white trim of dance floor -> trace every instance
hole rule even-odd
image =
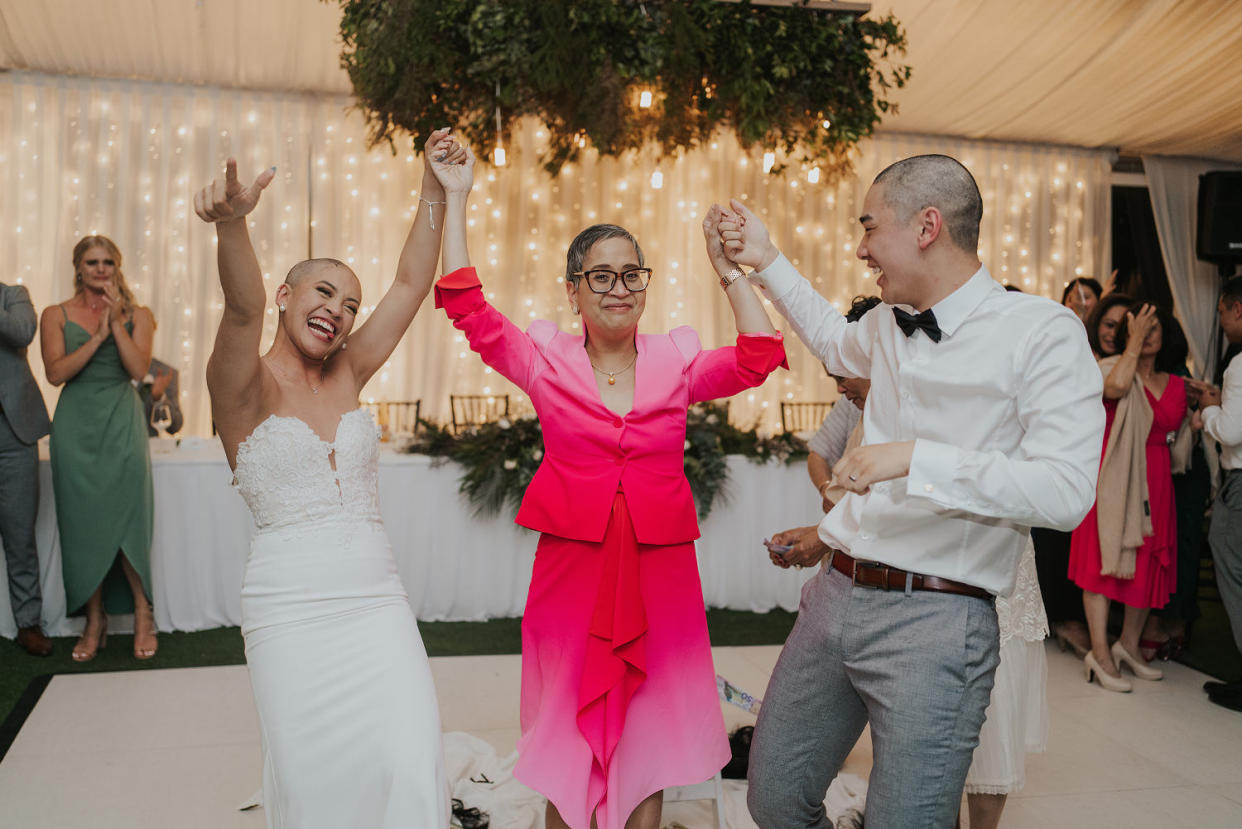
[[[262,829],[262,813],[236,810],[259,787],[261,767],[256,721],[245,666],[55,676],[45,691],[0,766],[0,822],[9,829],[232,829]],[[1176,663],[1167,666],[1164,682],[1137,683],[1133,694],[1115,695],[1083,681],[1080,662],[1050,647],[1048,655],[1052,728],[1047,753],[1029,756],[1026,790],[1010,798],[1001,829],[1095,829],[1124,826],[1138,829],[1193,826],[1205,829],[1242,826],[1242,715],[1210,705],[1200,687],[1206,676]],[[489,743],[502,758],[512,752],[518,735],[519,656],[432,658],[445,731],[465,731]],[[761,695],[780,648],[766,647],[713,648],[717,670],[740,687]],[[714,827],[707,804],[681,803],[666,807],[664,826],[677,821],[689,829]],[[847,762],[845,771],[866,777],[872,759],[866,734]],[[752,827],[743,817],[741,783],[727,789],[729,826]],[[738,708],[724,708],[729,729],[754,719]],[[506,828],[502,814],[493,814],[493,829]],[[831,716],[832,700],[824,700],[825,715]]]

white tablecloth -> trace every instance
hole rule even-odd
[[[511,514],[479,520],[458,490],[459,467],[451,463],[436,464],[428,457],[385,452],[379,461],[381,511],[414,612],[420,621],[477,620],[522,615],[538,535],[513,524]],[[152,575],[156,620],[161,631],[190,631],[240,624],[240,589],[254,524],[244,502],[231,485],[232,477],[219,442],[190,439],[177,448],[170,440],[152,440],[155,505]],[[777,607],[796,611],[802,582],[814,571],[783,571],[771,565],[760,541],[780,529],[814,523],[820,516],[819,498],[811,486],[803,463],[756,465],[742,457],[729,457],[730,483],[726,499],[717,501],[697,543],[705,600],[709,606],[763,612]],[[45,630],[52,635],[74,635],[80,630],[82,618],[67,619],[59,543],[49,463],[40,463],[40,507],[37,527]],[[11,639],[16,632],[7,589],[0,591],[0,634]],[[132,631],[132,618],[112,618],[110,630]]]

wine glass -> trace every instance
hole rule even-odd
[[[173,419],[171,406],[167,400],[162,400],[153,404],[150,419],[151,426],[156,429],[160,436],[166,436]]]

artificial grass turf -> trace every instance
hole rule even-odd
[[[91,663],[77,663],[70,659],[75,637],[56,638],[54,654],[45,658],[30,657],[14,641],[0,638],[0,723],[5,721],[32,680],[42,675],[234,665],[245,662],[243,642],[238,628],[230,627],[190,633],[160,633],[158,655],[149,661],[138,661],[132,656],[133,636],[128,634],[110,636],[107,645]],[[482,622],[419,622],[419,629],[429,656],[516,654],[521,650],[521,618],[501,618]],[[792,626],[796,614],[779,611],[763,614],[724,610],[709,610],[707,616],[712,645],[782,644]],[[0,733],[0,746],[8,743]]]

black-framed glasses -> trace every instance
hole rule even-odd
[[[640,292],[646,289],[651,279],[652,273],[651,268],[631,268],[619,273],[608,269],[596,269],[572,274],[574,279],[584,278],[590,290],[598,294],[607,294],[615,287],[617,279],[621,279],[628,291],[635,292]]]

